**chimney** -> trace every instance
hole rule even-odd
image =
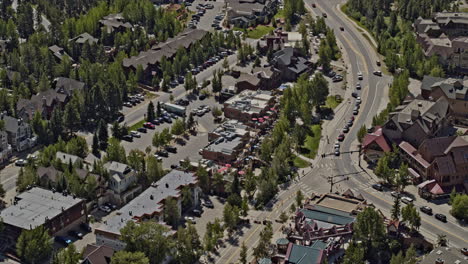
[[[166,188],[170,188],[169,187],[168,183],[165,184]]]
[[[438,258],[435,260],[435,264],[444,264],[444,260],[440,258]]]
[[[46,106],[47,105],[47,101],[45,96],[43,96],[42,99],[43,106]]]
[[[132,211],[129,211],[129,215],[132,216]]]
[[[153,195],[150,195],[150,200],[153,200],[154,199]]]

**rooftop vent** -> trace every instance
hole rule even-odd
[[[150,195],[150,200],[153,200],[154,199],[153,195]]]
[[[418,106],[421,107],[422,107],[422,102],[418,102]]]
[[[165,184],[166,188],[169,188],[169,184],[167,183]]]
[[[444,260],[440,258],[438,258],[435,260],[435,264],[444,264]]]

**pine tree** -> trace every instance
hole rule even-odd
[[[99,156],[99,141],[98,137],[96,133],[94,133],[93,136],[92,148],[92,152],[95,156]]]
[[[147,121],[150,122],[154,120],[155,118],[155,116],[154,105],[152,101],[150,101],[149,105],[148,103],[147,112]]]

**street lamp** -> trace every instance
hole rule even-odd
[[[360,143],[358,146],[359,150],[358,157],[358,166],[361,167],[361,156],[362,146]]]

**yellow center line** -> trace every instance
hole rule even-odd
[[[445,232],[463,241],[468,243],[468,240],[465,239],[445,229],[433,224],[430,222],[426,220],[421,217],[422,222],[429,224],[437,229],[438,229],[443,232]],[[373,193],[362,190],[365,192],[373,196],[390,205],[392,205],[393,204],[389,202],[378,196],[373,194]]]

